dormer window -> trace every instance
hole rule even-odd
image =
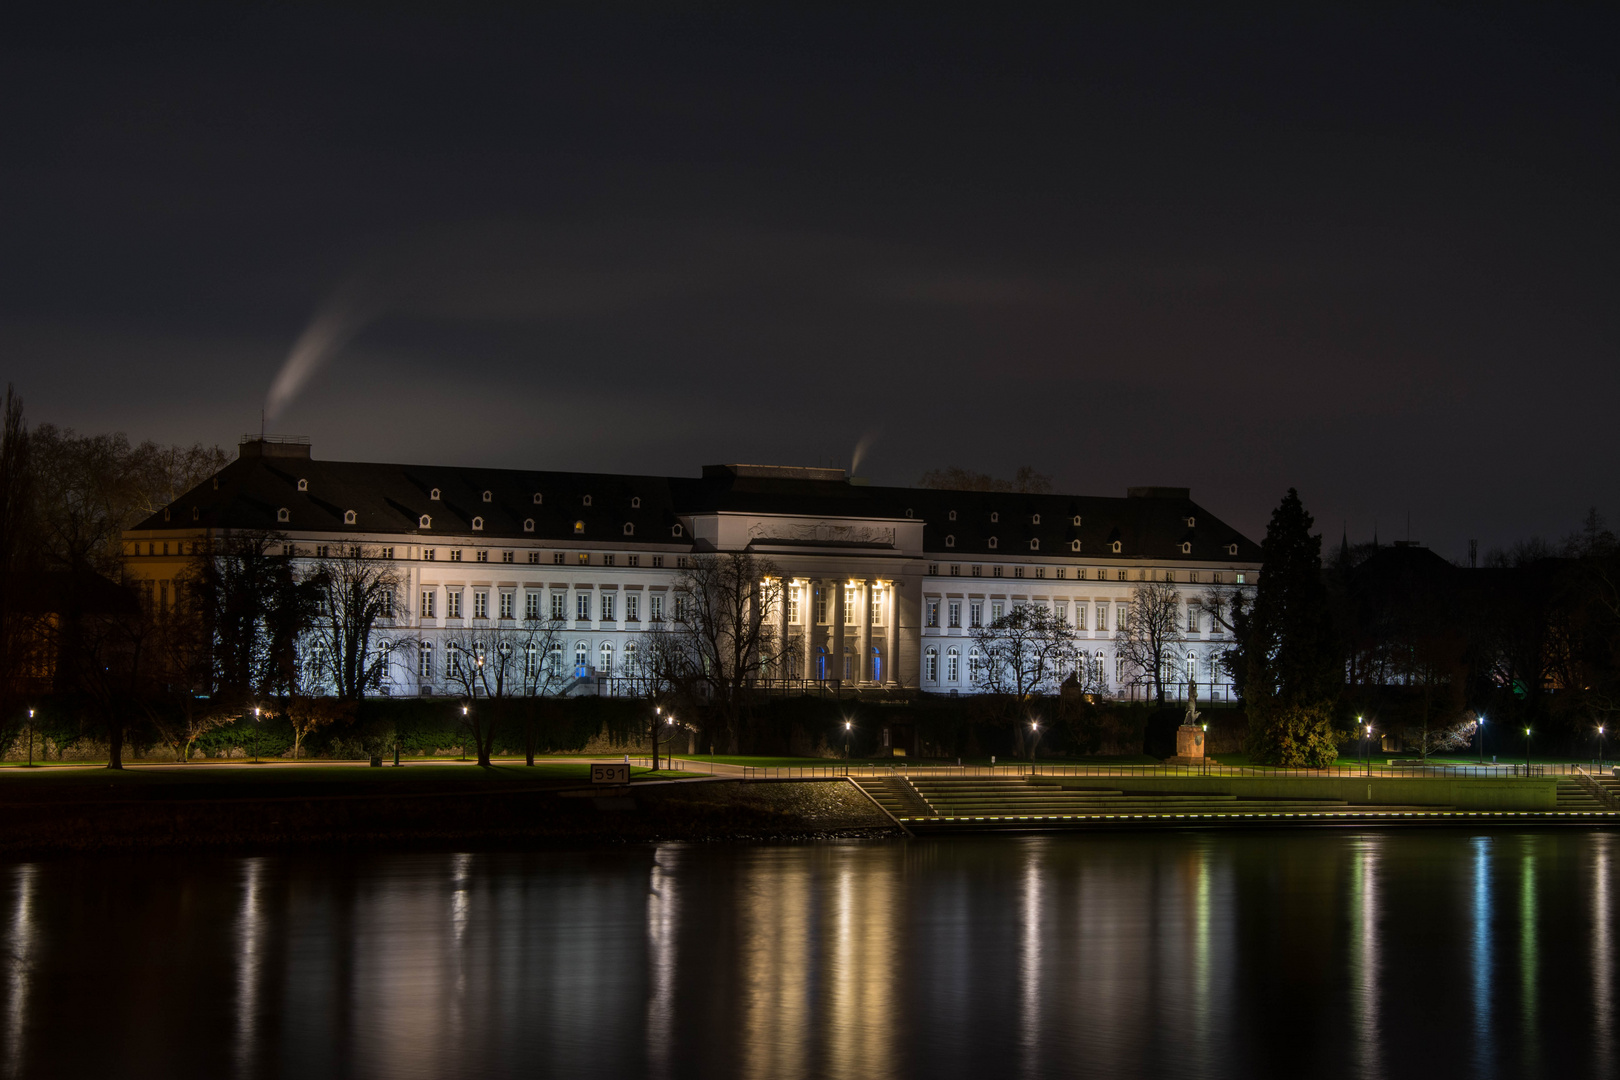
[[[1079,553],[1082,549],[1082,542],[1077,539],[1071,541],[1071,552]]]
[[[957,520],[957,512],[954,510],[950,510],[948,513],[948,520],[953,521]]]
[[[999,512],[992,512],[990,515],[990,519],[991,523],[999,523]]]
[[[288,523],[290,520],[290,513],[288,509],[284,507],[277,510],[277,519],[278,523]]]
[[[585,495],[583,498],[583,506],[588,507],[592,506],[592,497],[589,495]]]
[[[530,518],[523,521],[523,531],[526,533],[533,533],[535,530],[535,523],[534,519]]]
[[[908,519],[914,517],[913,508],[906,508],[906,516]]]
[[[987,545],[990,549],[996,549],[998,545],[998,538],[994,537],[990,537],[988,540]]]
[[[585,530],[585,526],[583,520],[576,520],[573,527],[573,531],[576,535],[583,534]]]
[[[192,521],[200,521],[200,508],[195,506],[192,509]]]
[[[1238,545],[1234,543],[1228,545],[1228,554],[1232,556],[1236,556],[1238,552]]]
[[[1121,542],[1116,540],[1111,545],[1111,549],[1113,553],[1117,554],[1121,552],[1122,546]]]
[[[489,489],[482,492],[482,501],[486,503],[492,503],[492,493]]]
[[[163,519],[167,522],[171,520],[171,508],[165,507],[163,511]]]
[[[424,529],[430,528],[432,520],[429,515],[424,514],[419,517],[419,528]]]
[[[441,493],[439,488],[435,487],[430,490],[429,496],[431,501],[441,501]]]
[[[1036,538],[1029,541],[1030,550],[1034,551],[1039,550],[1040,542],[1038,538]]]
[[[302,479],[302,478],[297,481],[297,490],[301,492],[307,492],[308,488],[308,483],[307,479]]]
[[[632,536],[634,533],[634,523],[626,522],[623,528],[623,532],[625,536]]]
[[[637,497],[632,497],[630,505],[632,509],[639,509],[641,505],[641,500],[638,495]]]
[[[357,522],[357,515],[355,511],[351,510],[347,510],[344,514],[344,525],[355,525]]]
[[[533,498],[532,501],[534,505],[543,505],[543,495],[537,492],[533,494]]]
[[[682,527],[679,523],[672,527],[672,536],[678,538],[682,536]]]
[[[1190,542],[1183,542],[1181,545],[1181,553],[1185,555],[1190,554],[1191,546]]]
[[[954,548],[955,539],[953,535],[947,535],[945,539],[945,546],[948,548]]]
[[[1037,526],[1041,524],[1041,515],[1037,513],[1032,515],[1032,524]]]
[[[482,531],[484,527],[484,519],[480,516],[475,516],[472,520],[471,526],[474,531]]]
[[[1072,520],[1073,526],[1078,527],[1082,526],[1082,517],[1079,515],[1074,515]]]
[[[1190,516],[1186,520],[1186,527],[1190,529],[1195,528],[1195,518]]]

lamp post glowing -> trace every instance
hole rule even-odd
[[[1364,745],[1369,745],[1369,748],[1364,756],[1364,775],[1370,775],[1370,742],[1373,732],[1372,725],[1365,725],[1365,736]]]
[[[1039,733],[1039,725],[1037,720],[1032,718],[1030,723],[1031,737],[1030,759],[1033,764],[1036,756],[1036,747],[1038,743]]]
[[[1359,740],[1362,745],[1364,768],[1364,772],[1367,764],[1368,747],[1366,737],[1364,731],[1363,716],[1357,715],[1358,733],[1361,736]]]
[[[852,722],[846,718],[844,725],[846,736],[846,763],[850,758],[850,747],[852,735]]]
[[[258,764],[259,758],[259,728],[261,712],[260,707],[254,707],[255,738],[254,742],[255,748],[254,761]]]
[[[462,749],[460,757],[461,761],[465,762],[465,739],[461,739],[462,745]],[[461,709],[464,719],[469,716],[469,710],[468,706],[464,704]]]
[[[1603,725],[1599,725],[1597,729],[1598,735],[1598,768],[1601,772],[1603,765],[1603,742],[1605,730]]]
[[[1479,715],[1477,719],[1476,736],[1478,746],[1479,764],[1483,766],[1483,730],[1486,719],[1484,715]]]
[[[1530,748],[1531,728],[1527,726],[1525,730],[1526,775],[1528,776],[1531,761],[1530,754]]]
[[[31,767],[33,764],[32,755],[34,732],[33,722],[35,715],[35,710],[31,707],[28,711],[29,721],[28,748],[28,757],[27,764]]]

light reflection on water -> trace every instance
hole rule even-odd
[[[53,861],[0,868],[2,1064],[7,1075],[377,1076],[925,1077],[1611,1075],[1614,1062],[1616,839],[1605,832],[1161,833],[770,847],[672,845],[582,852]],[[84,1017],[95,1016],[98,1038],[81,1038]]]

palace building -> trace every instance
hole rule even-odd
[[[356,549],[393,561],[407,587],[396,616],[422,647],[392,667],[386,691],[396,695],[448,691],[435,641],[482,621],[490,627],[546,618],[562,628],[568,661],[580,675],[571,692],[615,693],[638,637],[673,613],[672,592],[688,559],[699,553],[749,551],[769,560],[782,572],[788,601],[775,616],[789,648],[781,680],[819,689],[902,689],[944,694],[974,693],[972,630],[1020,604],[1045,605],[1075,626],[1094,684],[1112,696],[1141,695],[1141,679],[1116,661],[1112,642],[1136,583],[1172,581],[1184,598],[1177,644],[1202,697],[1229,694],[1215,660],[1226,643],[1211,617],[1194,603],[1212,585],[1252,587],[1259,569],[1259,546],[1193,502],[1186,488],[1131,488],[1124,498],[870,486],[840,469],[749,465],[707,465],[696,478],[323,461],[313,457],[308,441],[248,438],[234,463],[124,535],[130,572],[158,603],[170,595],[198,541],[230,532],[269,531],[283,537],[293,557],[310,558]]]

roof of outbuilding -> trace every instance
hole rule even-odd
[[[1153,489],[1155,495],[1118,498],[870,486],[817,476],[755,475],[755,470],[709,467],[697,478],[327,461],[304,456],[249,453],[246,443],[241,457],[159,513],[135,526],[135,531],[190,528],[291,530],[357,534],[396,533],[428,537],[479,533],[490,538],[689,544],[691,538],[672,534],[681,517],[718,511],[821,517],[914,518],[924,522],[924,549],[943,558],[1088,557],[1259,561],[1259,546],[1193,502],[1183,489]]]

